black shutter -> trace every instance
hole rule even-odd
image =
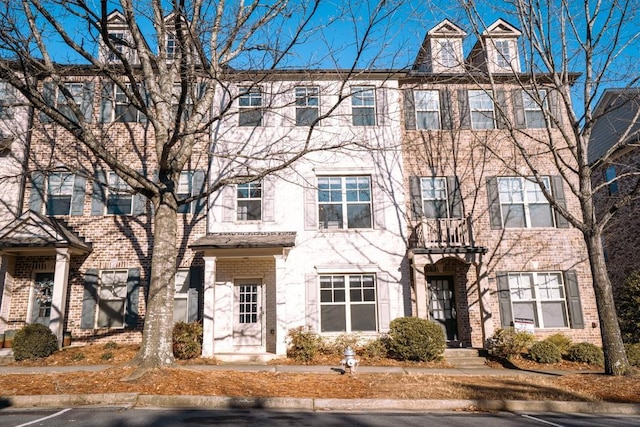
[[[74,177],[73,192],[72,196],[71,203],[70,215],[82,215],[83,213],[86,182],[86,178],[77,174]]]
[[[447,89],[443,89],[439,91],[441,114],[441,123],[442,129],[449,130],[453,129],[453,114],[451,96],[451,92]]]
[[[498,182],[497,177],[489,177],[486,181],[487,190],[488,198],[488,211],[490,218],[490,223],[491,229],[502,229],[502,220],[500,203],[499,199]]]
[[[509,121],[507,106],[506,94],[504,90],[496,90],[495,95],[495,104],[494,108],[495,112],[497,125],[498,129],[504,129],[508,127]]]
[[[576,329],[581,329],[585,328],[581,304],[580,294],[578,284],[577,275],[575,270],[569,270],[564,273],[564,277],[567,297],[567,304],[569,313],[570,327]]]
[[[132,268],[128,270],[127,287],[127,303],[125,319],[125,327],[130,328],[136,328],[138,319],[139,294],[140,276],[140,268]]]
[[[563,188],[563,180],[562,176],[557,175],[551,177],[552,192],[555,200],[556,204],[566,209],[566,200]],[[554,210],[555,219],[557,228],[569,228],[569,223],[566,218],[561,215],[559,211]]]
[[[403,89],[404,98],[405,128],[407,130],[415,130],[416,128],[415,103],[413,89]]]
[[[82,310],[80,328],[83,329],[93,329],[95,324],[95,317],[98,294],[98,269],[88,269],[85,274],[83,298],[82,303]]]
[[[512,91],[512,100],[514,108],[515,127],[519,129],[526,128],[526,120],[523,102],[523,94],[521,89],[516,89]]]
[[[56,90],[55,92],[56,87],[53,82],[45,82],[43,88],[43,100],[45,104],[51,107],[55,107],[55,96]],[[39,118],[42,123],[51,123],[52,119],[48,115],[40,111]]]
[[[422,203],[421,190],[420,181],[420,177],[414,176],[409,177],[410,190],[410,194],[412,210],[413,220],[419,220],[424,214]]]
[[[498,292],[499,307],[500,311],[501,327],[503,328],[507,328],[513,325],[513,318],[511,306],[510,292],[509,288],[508,275],[507,273],[497,273],[496,276],[497,280]]]
[[[205,171],[201,170],[197,170],[193,172],[192,181],[192,196],[200,195],[204,195],[206,191],[205,188]],[[193,201],[191,210],[194,215],[201,213],[204,208],[207,201],[208,197],[204,196],[200,198]]]
[[[102,123],[107,123],[112,121],[113,109],[114,85],[110,82],[103,82],[102,85],[100,119]]]
[[[93,82],[88,82],[83,85],[82,103],[80,109],[83,114],[84,118],[87,123],[91,123],[93,114],[93,105],[95,85]]]
[[[190,268],[189,279],[188,302],[188,322],[192,322],[199,319],[199,297],[203,283],[203,275],[204,271],[202,266],[195,266]]]
[[[105,185],[107,184],[106,177],[106,173],[99,170],[95,172],[95,179],[93,183],[92,200],[91,211],[91,215],[104,215],[105,211],[106,204],[106,200]]]
[[[468,90],[464,89],[460,89],[457,91],[460,122],[460,129],[471,129],[471,114],[469,105],[468,94]]]
[[[450,216],[452,218],[462,218],[463,214],[462,207],[462,199],[460,187],[460,184],[456,176],[447,176],[448,197]]]
[[[31,175],[31,180],[32,184],[29,202],[29,209],[33,211],[38,213],[42,213],[42,207],[44,196],[44,175],[42,172],[34,171]]]

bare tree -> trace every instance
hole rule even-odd
[[[137,372],[173,364],[171,331],[172,327],[173,282],[178,254],[179,221],[177,214],[179,207],[209,195],[225,185],[247,183],[286,168],[312,151],[336,149],[349,143],[343,140],[329,143],[315,139],[318,123],[335,112],[340,103],[349,98],[346,83],[377,57],[370,52],[365,54],[375,27],[384,24],[397,5],[387,2],[366,2],[359,15],[362,32],[350,47],[356,54],[352,66],[343,73],[342,83],[335,88],[339,100],[311,122],[305,140],[290,144],[285,135],[266,145],[254,144],[255,139],[234,141],[230,144],[210,145],[210,138],[217,139],[218,124],[230,116],[234,102],[240,95],[230,88],[232,82],[250,82],[247,92],[270,79],[273,70],[297,64],[295,47],[321,35],[333,19],[319,16],[320,0],[291,2],[285,0],[237,2],[185,0],[135,2],[130,0],[90,2],[85,0],[63,1],[28,0],[4,2],[2,12],[0,79],[8,82],[42,115],[73,137],[73,142],[64,146],[56,135],[50,134],[51,152],[59,153],[57,160],[76,168],[91,161],[114,171],[135,193],[143,195],[153,206],[152,226],[154,230],[150,274],[142,346],[133,363],[140,368]],[[93,75],[104,91],[112,88],[130,103],[125,113],[145,118],[144,134],[122,140],[112,126],[92,123],[66,83],[71,76]],[[208,189],[186,198],[177,195],[180,174],[190,163],[206,161],[210,154],[222,165],[217,176],[208,178]],[[115,7],[122,13],[122,35],[110,33],[109,18]],[[337,52],[329,52],[323,60],[340,58]],[[55,91],[57,102],[51,102],[50,91]],[[58,65],[61,57],[73,65]],[[128,135],[137,135],[133,125]],[[303,63],[308,70],[314,64]],[[307,74],[299,73],[301,81]]]
[[[512,71],[529,108],[542,113],[540,129],[531,130],[517,122],[527,119],[503,110],[498,106],[498,119],[502,122],[512,149],[506,151],[516,154],[526,167],[526,172],[513,168],[514,172],[533,180],[540,186],[549,202],[570,224],[581,232],[586,246],[596,299],[605,357],[605,372],[610,375],[627,375],[631,369],[626,357],[616,315],[611,283],[607,271],[603,248],[603,231],[616,211],[639,193],[620,199],[612,209],[602,215],[597,214],[594,199],[599,192],[606,191],[606,184],[593,187],[592,176],[628,139],[628,132],[622,132],[614,145],[599,159],[589,159],[589,144],[593,128],[598,117],[594,113],[597,98],[605,87],[615,82],[623,86],[631,86],[637,83],[639,74],[624,75],[618,70],[634,70],[635,67],[626,68],[632,46],[638,45],[637,33],[633,28],[637,20],[637,1],[589,2],[576,3],[568,1],[534,0],[512,0],[501,7],[471,2],[457,3],[465,9],[472,28],[480,40],[487,44],[494,44],[493,39],[479,37],[487,26],[482,18],[490,12],[499,13],[506,19],[511,21],[522,30],[520,49],[524,63],[522,71],[513,64],[505,72]],[[570,211],[543,183],[541,160],[545,158],[551,158],[555,168],[579,203],[579,214]],[[514,57],[504,57],[504,51],[492,47],[497,56],[486,60],[509,63]],[[510,166],[515,166],[513,157],[497,152],[497,156]],[[484,79],[493,85],[495,76],[485,74]],[[471,66],[470,73],[480,75],[483,71]],[[522,106],[523,98],[510,100]]]

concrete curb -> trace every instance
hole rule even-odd
[[[56,395],[11,396],[1,397],[0,402],[4,401],[5,405],[17,408],[46,407],[109,406],[210,409],[219,408],[236,408],[249,409],[253,408],[313,411],[436,411],[473,410],[517,412],[549,412],[624,415],[640,415],[640,404],[628,404],[601,402],[595,402],[491,400],[472,400],[382,399],[335,399],[313,398],[287,398],[271,397],[267,398],[210,396],[143,395],[132,393],[113,393],[107,394]]]

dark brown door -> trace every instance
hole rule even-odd
[[[458,341],[457,326],[455,308],[455,301],[453,281],[453,277],[449,276],[436,276],[428,278],[429,298],[429,306],[430,318],[441,326],[443,330],[447,341]]]

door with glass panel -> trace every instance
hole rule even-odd
[[[455,303],[453,277],[449,276],[436,276],[428,278],[428,285],[430,302],[429,307],[430,318],[441,326],[445,335],[447,341],[458,341],[457,323],[455,309]]]
[[[258,350],[264,345],[264,336],[262,319],[263,317],[263,287],[261,279],[243,279],[241,280],[236,280],[234,288],[234,320],[233,335],[234,347],[239,348],[252,348]]]
[[[49,326],[51,316],[52,298],[54,279],[54,272],[39,272],[35,274],[32,301],[32,308],[31,323],[40,323]]]

